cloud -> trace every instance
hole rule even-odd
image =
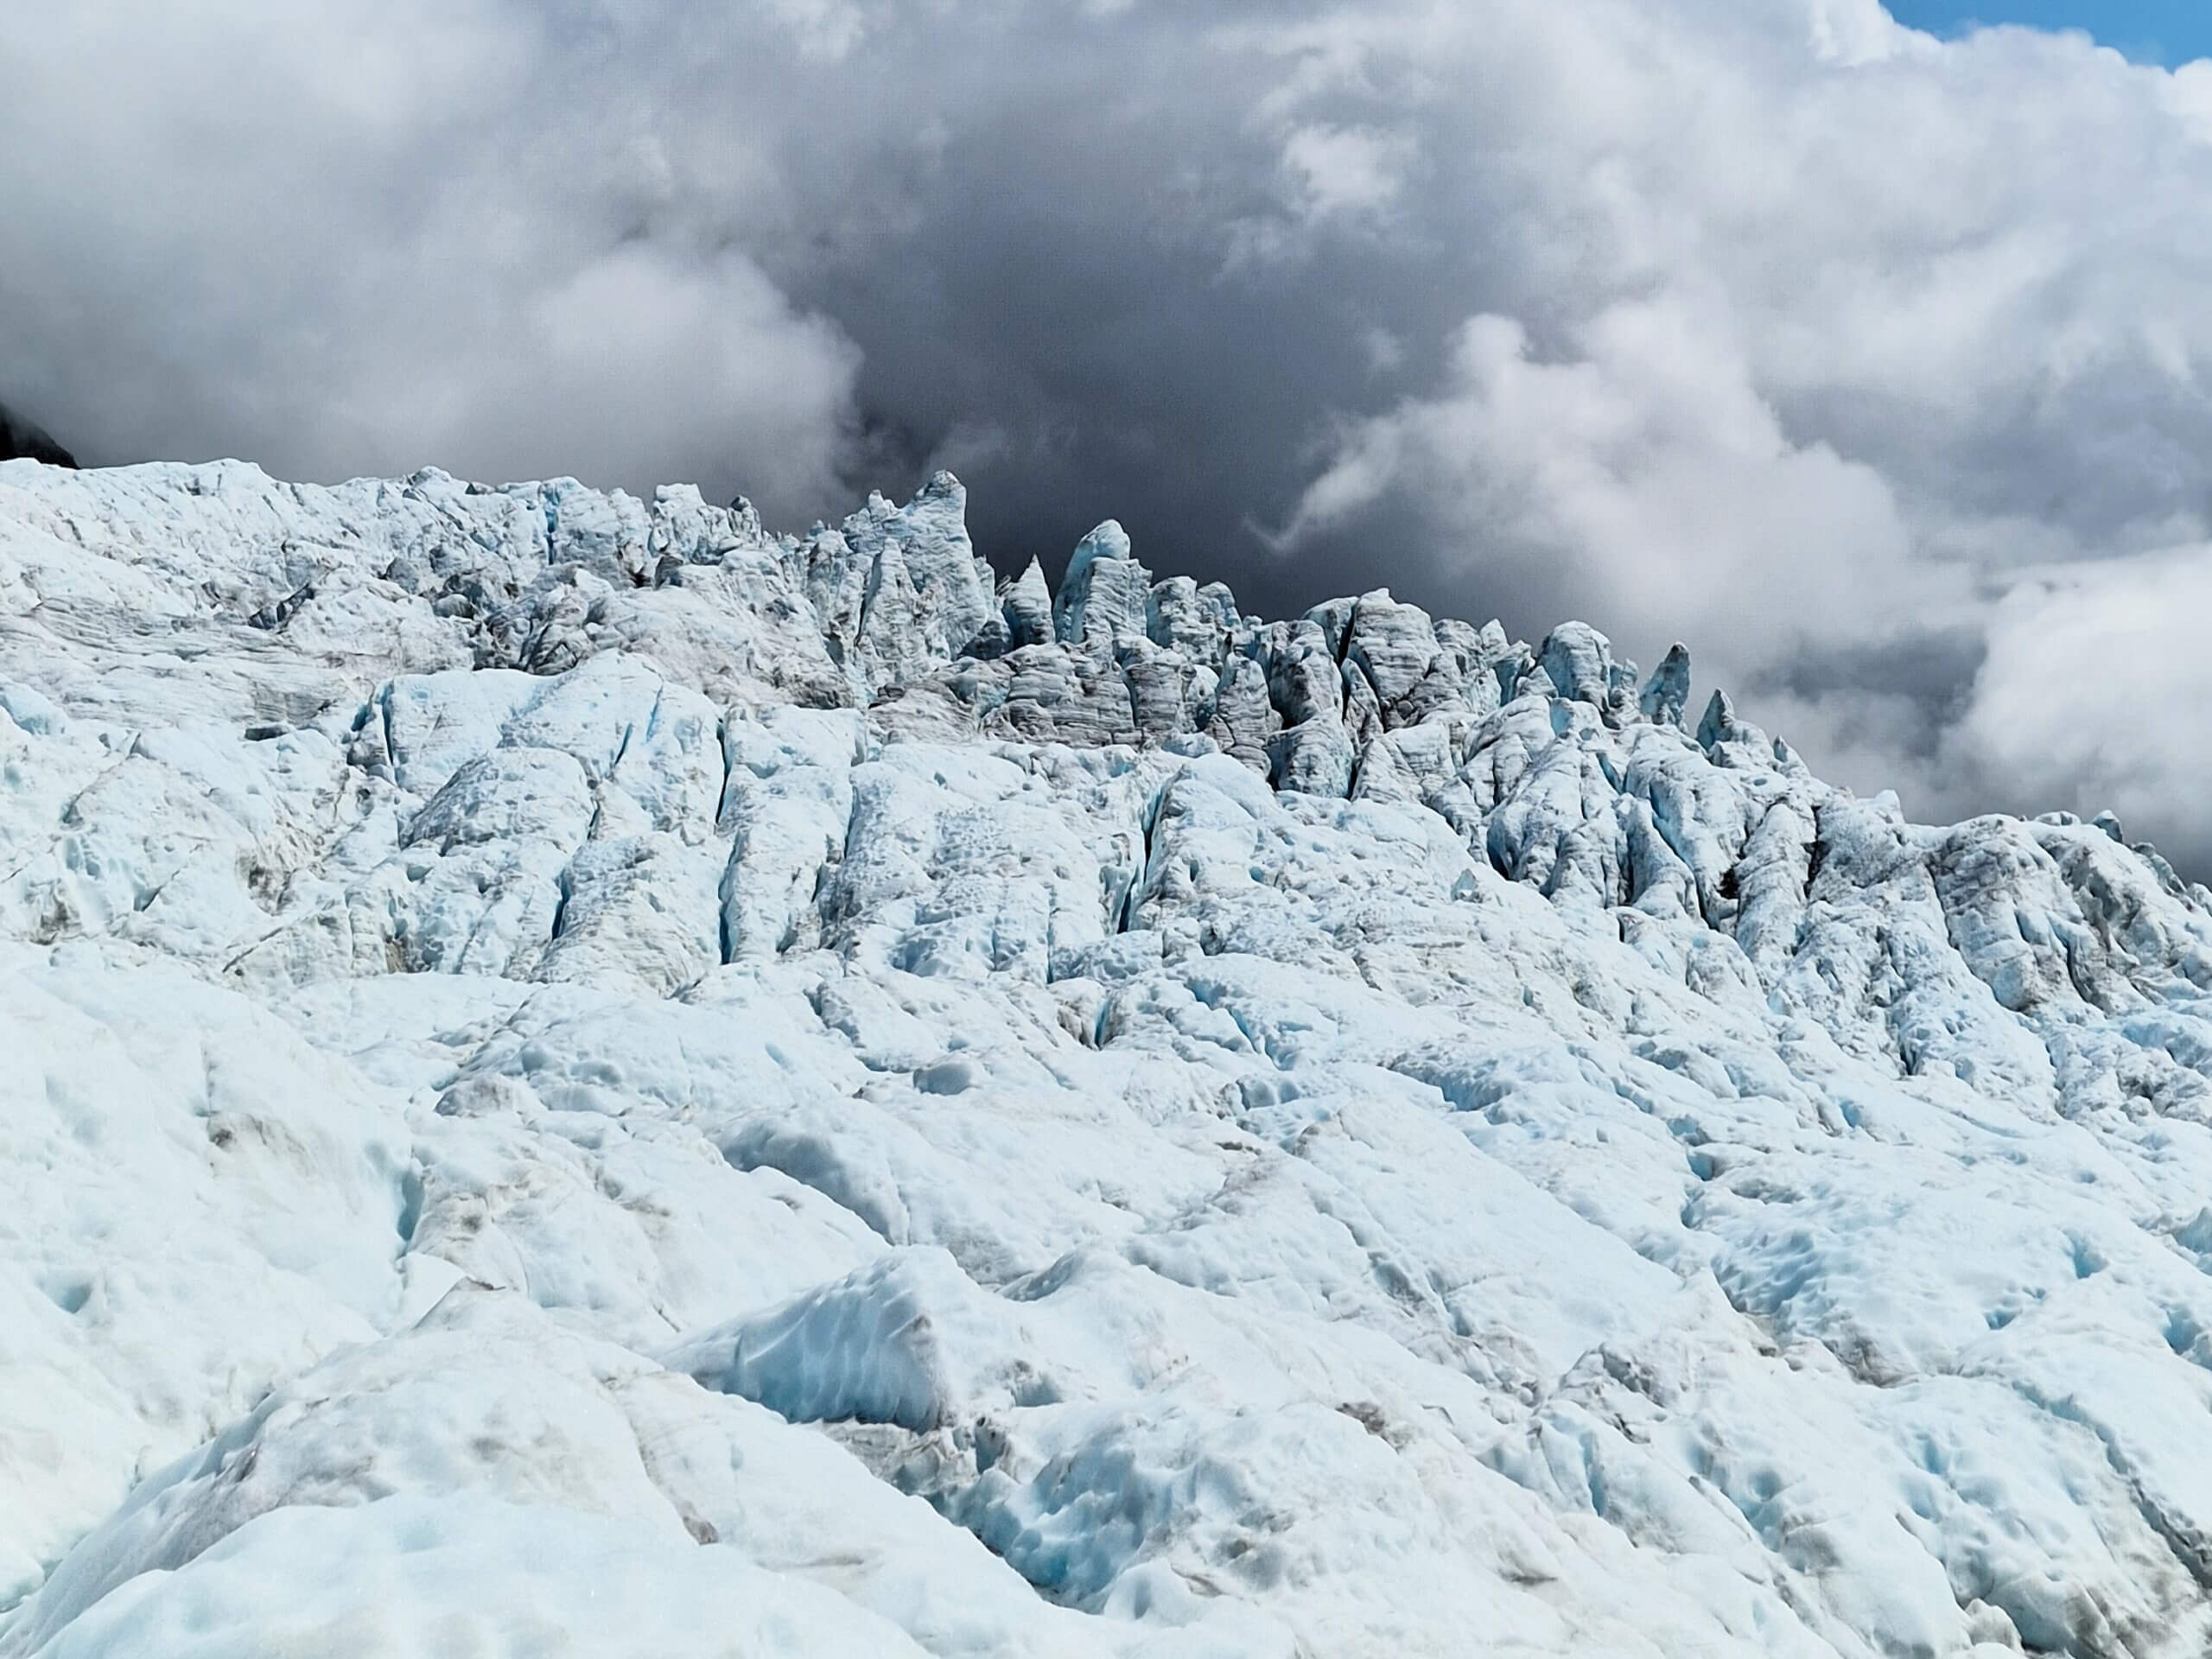
[[[1116,515],[1155,566],[1223,576],[1274,612],[1370,584],[1530,633],[1580,613],[1648,658],[1678,634],[1820,765],[1929,811],[2101,801],[2212,855],[2212,803],[2197,804],[2183,697],[2124,714],[2096,677],[2037,676],[2034,640],[2054,632],[2192,686],[2190,594],[2212,524],[2212,64],[2141,67],[2074,36],[2003,28],[1944,42],[1897,26],[1874,0],[756,0],[707,9],[668,0],[343,0],[305,11],[264,0],[19,10],[0,23],[0,59],[21,67],[0,117],[0,395],[91,461],[236,451],[304,477],[440,465],[494,476],[564,472],[637,488],[683,474],[796,521],[949,462],[967,477],[979,539],[1009,568]],[[2069,740],[2067,710],[2107,723],[2096,740]]]
[[[674,468],[728,483],[741,460],[766,504],[797,512],[833,495],[850,433],[857,353],[834,322],[790,300],[741,243],[701,233],[681,211],[703,172],[720,214],[741,214],[761,195],[756,153],[724,127],[710,147],[663,120],[653,104],[668,80],[650,33],[587,7],[349,0],[307,12],[252,0],[185,8],[148,3],[16,12],[0,26],[0,56],[37,71],[0,108],[0,308],[10,395],[95,459],[242,453],[287,474],[321,477],[439,464],[495,478],[573,471],[633,483]],[[787,5],[762,25],[779,51],[817,55],[849,32],[833,10]]]
[[[1538,361],[1522,324],[1494,315],[1474,317],[1453,337],[1443,388],[1347,426],[1279,539],[1294,547],[1390,499],[1419,502],[1440,546],[1458,544],[1490,574],[1515,566],[1524,582],[1606,592],[1640,635],[1721,639],[1821,620],[1823,629],[1878,627],[1933,596],[1910,557],[1910,537],[1887,483],[1873,467],[1845,460],[1826,443],[1792,443],[1730,346],[1677,303],[1663,299],[1615,305],[1573,331],[1571,356]]]
[[[1280,539],[1294,551],[1378,520],[1450,570],[1552,610],[1609,607],[1600,623],[1645,650],[1678,632],[1827,767],[1865,786],[1897,782],[1923,811],[2114,804],[2199,861],[2212,858],[2212,823],[2190,760],[2207,734],[2192,699],[2203,554],[2161,550],[2207,539],[2209,318],[2188,298],[2212,272],[2207,63],[2171,73],[2132,67],[2082,38],[2006,29],[1941,46],[1864,5],[1742,10],[1677,3],[1626,13],[1589,3],[1568,7],[1584,28],[1516,16],[1554,47],[1514,46],[1551,99],[1512,115],[1525,208],[1506,281],[1456,328],[1428,385],[1338,424]],[[1386,10],[1343,22],[1331,54],[1341,77],[1410,109],[1453,54],[1458,25]],[[1442,114],[1410,116],[1433,155],[1484,153]],[[2050,661],[2051,642],[2135,672],[2086,683]],[[1459,41],[1469,63],[1490,60],[1491,42]]]
[[[2107,806],[2118,812],[2131,835],[2152,836],[2189,868],[2212,868],[2212,824],[2207,823],[2202,777],[2212,743],[2212,653],[2205,650],[2202,622],[2212,614],[2212,546],[2199,545],[2028,572],[1991,611],[1986,633],[1987,658],[1974,680],[1971,701],[1946,737],[1947,760],[1970,771],[1982,791],[2019,810],[2070,809],[2086,816]]]

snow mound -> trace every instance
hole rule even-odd
[[[78,473],[0,462],[0,1656],[381,1652],[1261,1656],[1446,1653],[2193,1657],[2212,1634],[2212,898],[2105,816],[1927,825],[1824,784],[1672,652],[1648,679],[1579,622],[1531,645],[1371,592],[1271,622],[1187,576],[1156,580],[1112,520],[1086,536],[1056,594],[1036,564],[1001,584],[970,547],[956,479],[791,537],[676,487],[645,502],[562,480],[486,488],[442,475],[295,486],[235,463]]]

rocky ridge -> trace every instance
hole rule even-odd
[[[2108,820],[1982,818],[1936,828],[1826,785],[1715,692],[1694,723],[1681,647],[1647,679],[1581,623],[1529,645],[1371,593],[1264,622],[1218,585],[1154,577],[1110,521],[1080,544],[1056,594],[1036,564],[1001,584],[969,543],[957,480],[792,537],[677,487],[647,503],[563,481],[486,489],[442,475],[295,486],[233,463],[75,474],[2,463],[0,498],[0,1654],[410,1652],[461,1631],[483,1651],[1121,1653],[1537,1652],[2186,1655],[2212,1642],[2212,900]]]

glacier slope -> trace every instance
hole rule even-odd
[[[1579,624],[1531,646],[1371,594],[1269,624],[1185,577],[1154,582],[1115,524],[1086,537],[1057,594],[1035,568],[998,585],[969,546],[955,480],[792,538],[675,488],[646,503],[563,481],[486,489],[443,476],[294,486],[236,463],[74,474],[9,461],[0,482],[0,1655],[533,1653],[2197,1655],[2212,1637],[2212,899],[2103,819],[1908,823],[1894,800],[1832,790],[1716,696],[1692,730],[1679,651],[1646,682]]]

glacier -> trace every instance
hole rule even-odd
[[[1647,678],[1580,623],[1531,645],[1371,593],[1268,622],[1217,584],[1152,576],[1117,524],[1086,537],[1056,593],[1036,564],[1003,583],[974,552],[953,477],[794,537],[677,486],[645,500],[565,480],[486,488],[444,475],[294,486],[236,462],[72,473],[22,460],[0,477],[0,1656],[521,1654],[1073,1656],[2198,1656],[2212,1649],[2212,898],[2107,817],[1910,823],[1894,798],[1831,788],[1717,692],[1700,709],[1681,647]]]

